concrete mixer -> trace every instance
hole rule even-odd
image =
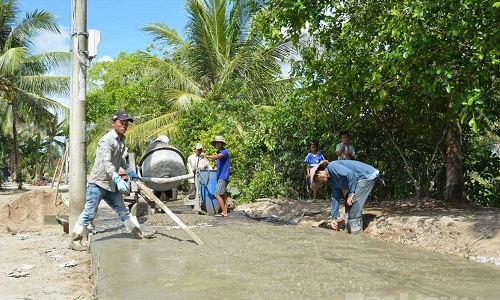
[[[139,176],[148,188],[152,189],[157,197],[163,192],[169,192],[171,200],[177,200],[178,190],[180,183],[185,179],[193,178],[195,176],[190,169],[186,168],[184,156],[177,148],[169,144],[159,141],[152,142],[143,154],[136,169]],[[144,212],[144,207],[138,207],[139,202],[138,195],[139,191],[132,181],[132,192],[136,194],[133,198],[133,205],[130,206],[133,214],[140,215],[149,214],[149,212]],[[155,212],[156,206],[154,201],[150,201],[147,196],[143,197],[151,208],[151,212]],[[135,154],[129,153],[128,161],[131,167],[134,168]],[[127,201],[130,202],[130,197]]]

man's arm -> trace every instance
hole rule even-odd
[[[109,178],[112,178],[114,172],[116,172],[115,167],[112,162],[112,158],[111,147],[110,143],[105,139],[101,139],[98,143],[97,147],[96,156],[97,157],[99,157],[104,167],[104,169]]]
[[[357,186],[357,178],[353,170],[348,169],[349,171],[346,175],[348,180],[349,188],[347,203],[352,206],[355,191]]]
[[[219,159],[225,156],[221,153],[217,153],[219,154],[211,155],[205,155],[207,158],[215,160]]]
[[[335,188],[332,190],[331,197],[331,212],[332,220],[334,220],[340,217],[339,206],[340,208],[340,194],[341,190],[337,188]]]

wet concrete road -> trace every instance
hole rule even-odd
[[[500,299],[500,267],[476,263],[462,258],[440,254],[329,230],[296,226],[287,226],[249,220],[239,217],[220,218],[178,213],[177,216],[206,244],[199,246],[181,228],[176,228],[166,214],[156,214],[143,224],[144,228],[158,230],[157,238],[150,240],[131,240],[113,212],[108,207],[99,210],[100,217],[96,220],[97,230],[105,230],[92,237],[91,252],[97,281],[98,299],[371,299],[432,300],[465,299]]]

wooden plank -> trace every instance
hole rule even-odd
[[[59,191],[60,183],[63,172],[64,167],[67,159],[68,152],[66,151],[65,151],[61,162],[61,166],[59,175],[57,181],[58,182],[55,196],[54,200],[54,204],[57,206],[58,205],[57,200],[58,195]]]
[[[60,165],[60,164],[62,160],[62,158],[57,160],[56,168],[54,172],[50,187],[53,188],[57,175]]]
[[[136,182],[140,190],[140,191],[144,193],[158,205],[159,205],[166,214],[175,222],[199,245],[203,245],[204,243],[201,239],[194,234],[168,207],[159,199],[155,196],[151,189],[150,189],[142,182],[138,180]]]

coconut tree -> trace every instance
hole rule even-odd
[[[17,133],[21,124],[31,122],[41,127],[57,122],[56,113],[67,113],[67,108],[46,96],[50,95],[67,93],[69,89],[69,77],[49,75],[50,71],[69,63],[70,55],[66,52],[50,52],[34,54],[34,40],[43,32],[60,33],[55,16],[48,12],[35,10],[31,13],[26,13],[23,18],[18,18],[19,9],[17,0],[2,0],[0,4],[0,101],[4,103],[0,106],[2,110],[2,130],[13,137],[12,150],[13,156],[11,169],[14,174],[13,166],[18,164],[20,160]]]
[[[156,79],[156,84],[161,90],[171,110],[157,113],[156,117],[133,127],[127,132],[129,144],[138,143],[161,132],[169,132],[178,117],[189,108],[192,103],[202,101],[218,101],[228,96],[238,97],[238,90],[248,93],[256,105],[272,104],[272,100],[280,97],[288,80],[280,78],[281,72],[281,62],[292,52],[291,43],[284,41],[270,46],[256,36],[251,34],[251,16],[250,1],[240,0],[233,1],[223,0],[186,0],[186,9],[188,20],[185,38],[163,23],[153,23],[143,27],[144,31],[150,34],[163,55],[155,55],[150,52],[143,52],[144,57],[154,62],[155,70],[151,76]]]

